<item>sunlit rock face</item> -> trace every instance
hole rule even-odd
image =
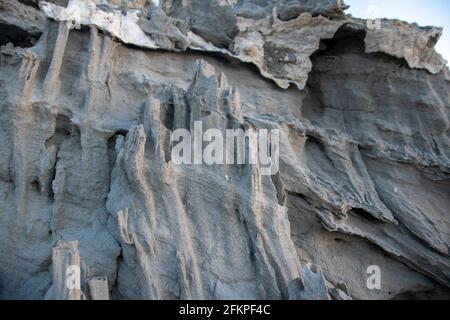
[[[398,21],[382,20],[379,29],[344,13],[346,6],[340,1],[286,1],[164,0],[157,6],[147,1],[0,1],[0,139],[0,299],[421,299],[450,297],[450,133],[450,72],[433,48],[442,30],[433,27],[423,28]],[[178,130],[192,131],[199,122],[205,130],[279,130],[279,171],[267,176],[259,163],[199,165],[175,164],[171,136]],[[80,288],[66,287],[67,269],[79,270]],[[367,270],[381,270],[379,286]]]

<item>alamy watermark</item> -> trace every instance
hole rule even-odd
[[[172,162],[177,165],[199,165],[203,164],[210,165],[242,165],[247,164],[260,166],[260,171],[261,175],[274,175],[278,173],[279,169],[279,129],[226,129],[225,133],[218,129],[208,129],[203,133],[202,121],[194,121],[193,133],[186,129],[176,129],[171,134],[171,154]]]

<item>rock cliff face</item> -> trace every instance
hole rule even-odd
[[[423,28],[400,21],[382,20],[378,28],[345,14],[343,1],[311,0],[164,0],[157,6],[147,1],[28,1],[0,0],[0,282],[0,299],[338,299],[450,298],[450,74],[445,61],[433,50],[442,30],[434,27]],[[279,130],[279,171],[272,175],[263,174],[261,164],[217,165],[178,165],[173,162],[171,136],[177,128],[192,131],[198,122],[206,129]],[[379,266],[381,287],[370,290],[367,285],[367,267]],[[67,267],[80,267],[81,288],[67,288]]]

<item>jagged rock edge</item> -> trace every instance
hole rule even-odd
[[[421,61],[409,55],[409,50],[405,50],[406,45],[400,44],[398,48],[393,49],[383,44],[384,41],[377,41],[377,37],[386,40],[386,34],[380,34],[379,30],[367,27],[367,20],[355,19],[350,16],[343,16],[341,21],[330,19],[321,15],[313,17],[310,13],[304,12],[294,19],[286,21],[278,20],[275,7],[272,16],[253,21],[253,22],[273,19],[271,24],[288,24],[296,20],[308,19],[315,20],[321,19],[335,25],[334,30],[330,36],[318,38],[306,61],[306,67],[297,62],[293,65],[306,68],[305,74],[299,74],[300,79],[289,79],[285,77],[277,77],[264,69],[263,65],[250,56],[246,56],[242,49],[237,55],[226,49],[220,48],[189,30],[186,37],[189,42],[186,48],[182,49],[164,47],[154,42],[142,29],[138,22],[138,15],[143,10],[128,10],[125,15],[116,9],[108,13],[95,7],[95,15],[90,11],[93,7],[85,6],[80,0],[70,0],[68,8],[60,7],[54,4],[42,1],[38,4],[40,8],[48,18],[58,21],[67,21],[69,28],[79,29],[82,25],[93,26],[109,34],[114,38],[125,44],[129,44],[146,49],[161,50],[180,52],[189,49],[195,51],[221,54],[245,63],[250,63],[256,66],[262,76],[275,82],[280,88],[287,89],[291,84],[295,84],[299,90],[303,90],[306,84],[308,76],[312,69],[310,57],[318,50],[322,40],[331,39],[342,26],[353,23],[362,24],[366,34],[365,41],[367,53],[381,52],[393,57],[405,60],[410,68],[424,69],[433,74],[441,72],[446,65],[447,61],[431,47],[426,53],[427,57],[433,56],[434,64],[427,61]],[[424,32],[428,43],[431,38],[439,39],[443,29],[434,27],[428,29],[419,27],[413,24],[396,20],[383,19],[381,23],[390,27],[381,30],[397,30],[395,26],[399,24],[411,28],[415,28],[417,32]],[[103,24],[101,18],[108,20]],[[264,57],[258,57],[256,59],[264,59]],[[151,10],[160,10],[158,7]],[[243,20],[249,19],[237,17]],[[101,14],[96,14],[101,11]]]

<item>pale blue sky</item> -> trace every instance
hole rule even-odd
[[[345,3],[351,6],[346,12],[351,14],[356,17],[365,18],[373,18],[370,13],[370,6],[376,6],[379,8],[381,17],[392,18],[396,18],[410,22],[416,22],[422,26],[432,25],[445,28],[443,34],[436,47],[437,51],[442,54],[446,60],[450,62],[450,0],[344,0]]]
[[[371,12],[369,8],[376,5],[380,11],[380,18],[395,18],[411,22],[416,22],[422,26],[432,25],[444,28],[443,35],[436,47],[437,51],[442,54],[447,61],[450,62],[450,0],[344,0],[345,3],[351,6],[346,12],[351,14],[356,17],[363,18],[376,18],[371,16]],[[160,0],[154,0],[157,4]]]

